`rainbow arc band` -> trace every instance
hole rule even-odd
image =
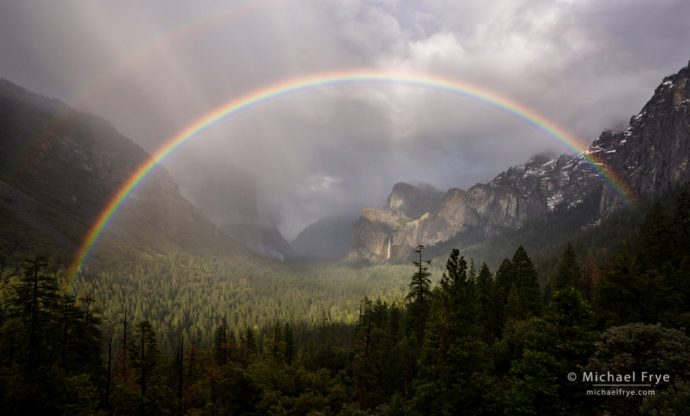
[[[619,178],[594,154],[585,152],[574,135],[539,113],[514,100],[487,89],[461,81],[427,74],[380,70],[354,70],[315,74],[285,81],[254,90],[231,100],[215,108],[193,121],[175,135],[171,137],[130,175],[113,196],[90,227],[68,271],[69,275],[63,291],[71,290],[77,275],[99,237],[115,214],[131,192],[169,155],[189,141],[199,136],[210,127],[229,117],[279,99],[310,90],[355,84],[378,84],[401,85],[434,90],[474,100],[502,111],[533,127],[565,146],[568,150],[578,153],[581,157],[612,191],[621,196],[622,200],[629,205],[635,204],[635,197],[624,182]]]
[[[141,43],[139,47],[129,50],[119,59],[108,66],[106,70],[97,74],[94,78],[84,83],[67,101],[71,105],[64,107],[32,136],[25,143],[14,158],[8,168],[10,182],[24,173],[32,164],[42,142],[58,131],[70,121],[74,114],[73,108],[79,109],[95,98],[114,90],[118,82],[122,82],[126,75],[132,73],[141,64],[151,60],[157,53],[191,38],[196,35],[227,23],[231,20],[236,20],[254,9],[260,10],[261,2],[242,0],[229,0],[197,16],[192,16],[169,29],[157,33]]]

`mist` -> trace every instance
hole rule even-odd
[[[186,125],[225,102],[265,86],[314,73],[355,69],[397,70],[439,75],[495,91],[531,108],[575,134],[585,146],[605,128],[625,126],[629,117],[640,109],[663,76],[676,71],[690,59],[690,4],[685,0],[652,2],[614,1],[462,1],[357,1],[339,2],[305,1],[239,1],[93,2],[66,0],[58,3],[31,0],[0,5],[0,76],[44,95],[60,98],[77,108],[109,119],[118,130],[152,152]],[[320,217],[357,213],[362,207],[382,205],[394,182],[427,182],[439,188],[466,187],[492,178],[501,171],[542,151],[565,152],[571,150],[521,121],[487,105],[442,92],[401,85],[365,84],[323,88],[268,103],[222,121],[191,141],[164,162],[185,195],[218,223],[238,215],[242,220],[274,225],[289,239]]]

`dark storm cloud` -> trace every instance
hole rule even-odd
[[[432,73],[462,80],[500,93],[528,105],[579,136],[585,145],[604,128],[621,126],[643,105],[663,76],[676,71],[690,60],[690,1],[631,1],[474,0],[468,1],[357,0],[330,2],[316,0],[276,1],[216,1],[116,2],[71,0],[56,2],[28,0],[0,5],[0,75],[38,92],[68,100],[78,107],[104,116],[125,134],[151,150],[199,115],[238,95],[275,82],[317,72],[356,68],[374,68]],[[185,194],[202,205],[207,201],[232,201],[232,189],[198,189],[209,182],[198,178],[232,175],[234,165],[253,173],[260,189],[261,215],[290,236],[318,217],[356,211],[363,206],[381,206],[392,184],[400,180],[428,182],[443,188],[489,180],[498,172],[543,150],[567,151],[565,147],[505,113],[455,96],[407,87],[373,86],[352,88],[337,87],[272,103],[217,125],[166,162]],[[107,84],[96,94],[79,96],[107,74]],[[231,194],[205,199],[205,192]],[[219,217],[218,207],[201,207]]]

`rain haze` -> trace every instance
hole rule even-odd
[[[46,96],[59,98],[79,109],[104,117],[125,135],[151,152],[195,119],[234,98],[277,83],[318,73],[357,70],[401,71],[441,76],[493,91],[521,103],[548,118],[576,136],[584,147],[605,128],[621,128],[644,104],[661,79],[686,64],[690,53],[690,2],[685,0],[635,1],[392,1],[149,1],[98,1],[66,0],[58,2],[23,0],[0,5],[0,76]],[[542,151],[563,152],[572,151],[542,132],[490,106],[452,94],[406,85],[382,83],[323,87],[267,103],[214,125],[165,161],[183,193],[216,221],[224,221],[223,205],[240,207],[235,201],[250,198],[254,185],[258,190],[258,212],[262,221],[275,224],[288,239],[293,237],[309,223],[326,216],[357,213],[362,207],[382,205],[394,182],[425,182],[442,189],[469,186],[492,179],[497,173]],[[239,210],[252,211],[253,204]]]

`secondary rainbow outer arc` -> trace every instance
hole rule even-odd
[[[106,71],[82,86],[69,101],[73,106],[79,107],[95,96],[111,88],[113,83],[129,71],[137,64],[149,58],[153,53],[179,41],[183,40],[205,29],[223,22],[230,17],[237,18],[236,12],[248,11],[239,7],[254,5],[257,1],[237,0],[229,2],[222,7],[212,9],[194,19],[175,26],[171,29],[157,34],[128,53],[124,58],[119,60]]]
[[[544,132],[581,156],[603,180],[629,204],[635,200],[625,183],[620,180],[593,154],[585,154],[575,136],[535,111],[513,100],[486,89],[463,82],[425,74],[370,70],[317,74],[298,78],[275,84],[252,91],[219,106],[198,118],[175,135],[168,139],[165,144],[152,154],[150,158],[140,165],[121,186],[98,216],[86,235],[69,270],[67,289],[71,287],[78,272],[101,233],[128,196],[142,181],[164,158],[208,128],[227,117],[290,94],[314,88],[355,83],[381,83],[409,85],[440,90],[475,99],[510,114]]]
[[[258,4],[258,1],[237,0],[218,8],[212,9],[194,19],[175,26],[169,30],[159,33],[129,52],[106,70],[82,85],[67,101],[70,105],[66,106],[60,110],[36,133],[27,142],[17,155],[8,169],[10,183],[12,178],[21,175],[33,160],[32,156],[45,137],[58,129],[69,120],[73,112],[72,108],[78,109],[86,104],[92,99],[111,89],[116,81],[135,68],[137,64],[142,62],[151,57],[153,53],[169,45],[187,38],[205,29],[223,22],[230,17],[237,17],[236,13],[240,11],[247,11],[248,7],[242,10],[239,6],[247,6]]]

